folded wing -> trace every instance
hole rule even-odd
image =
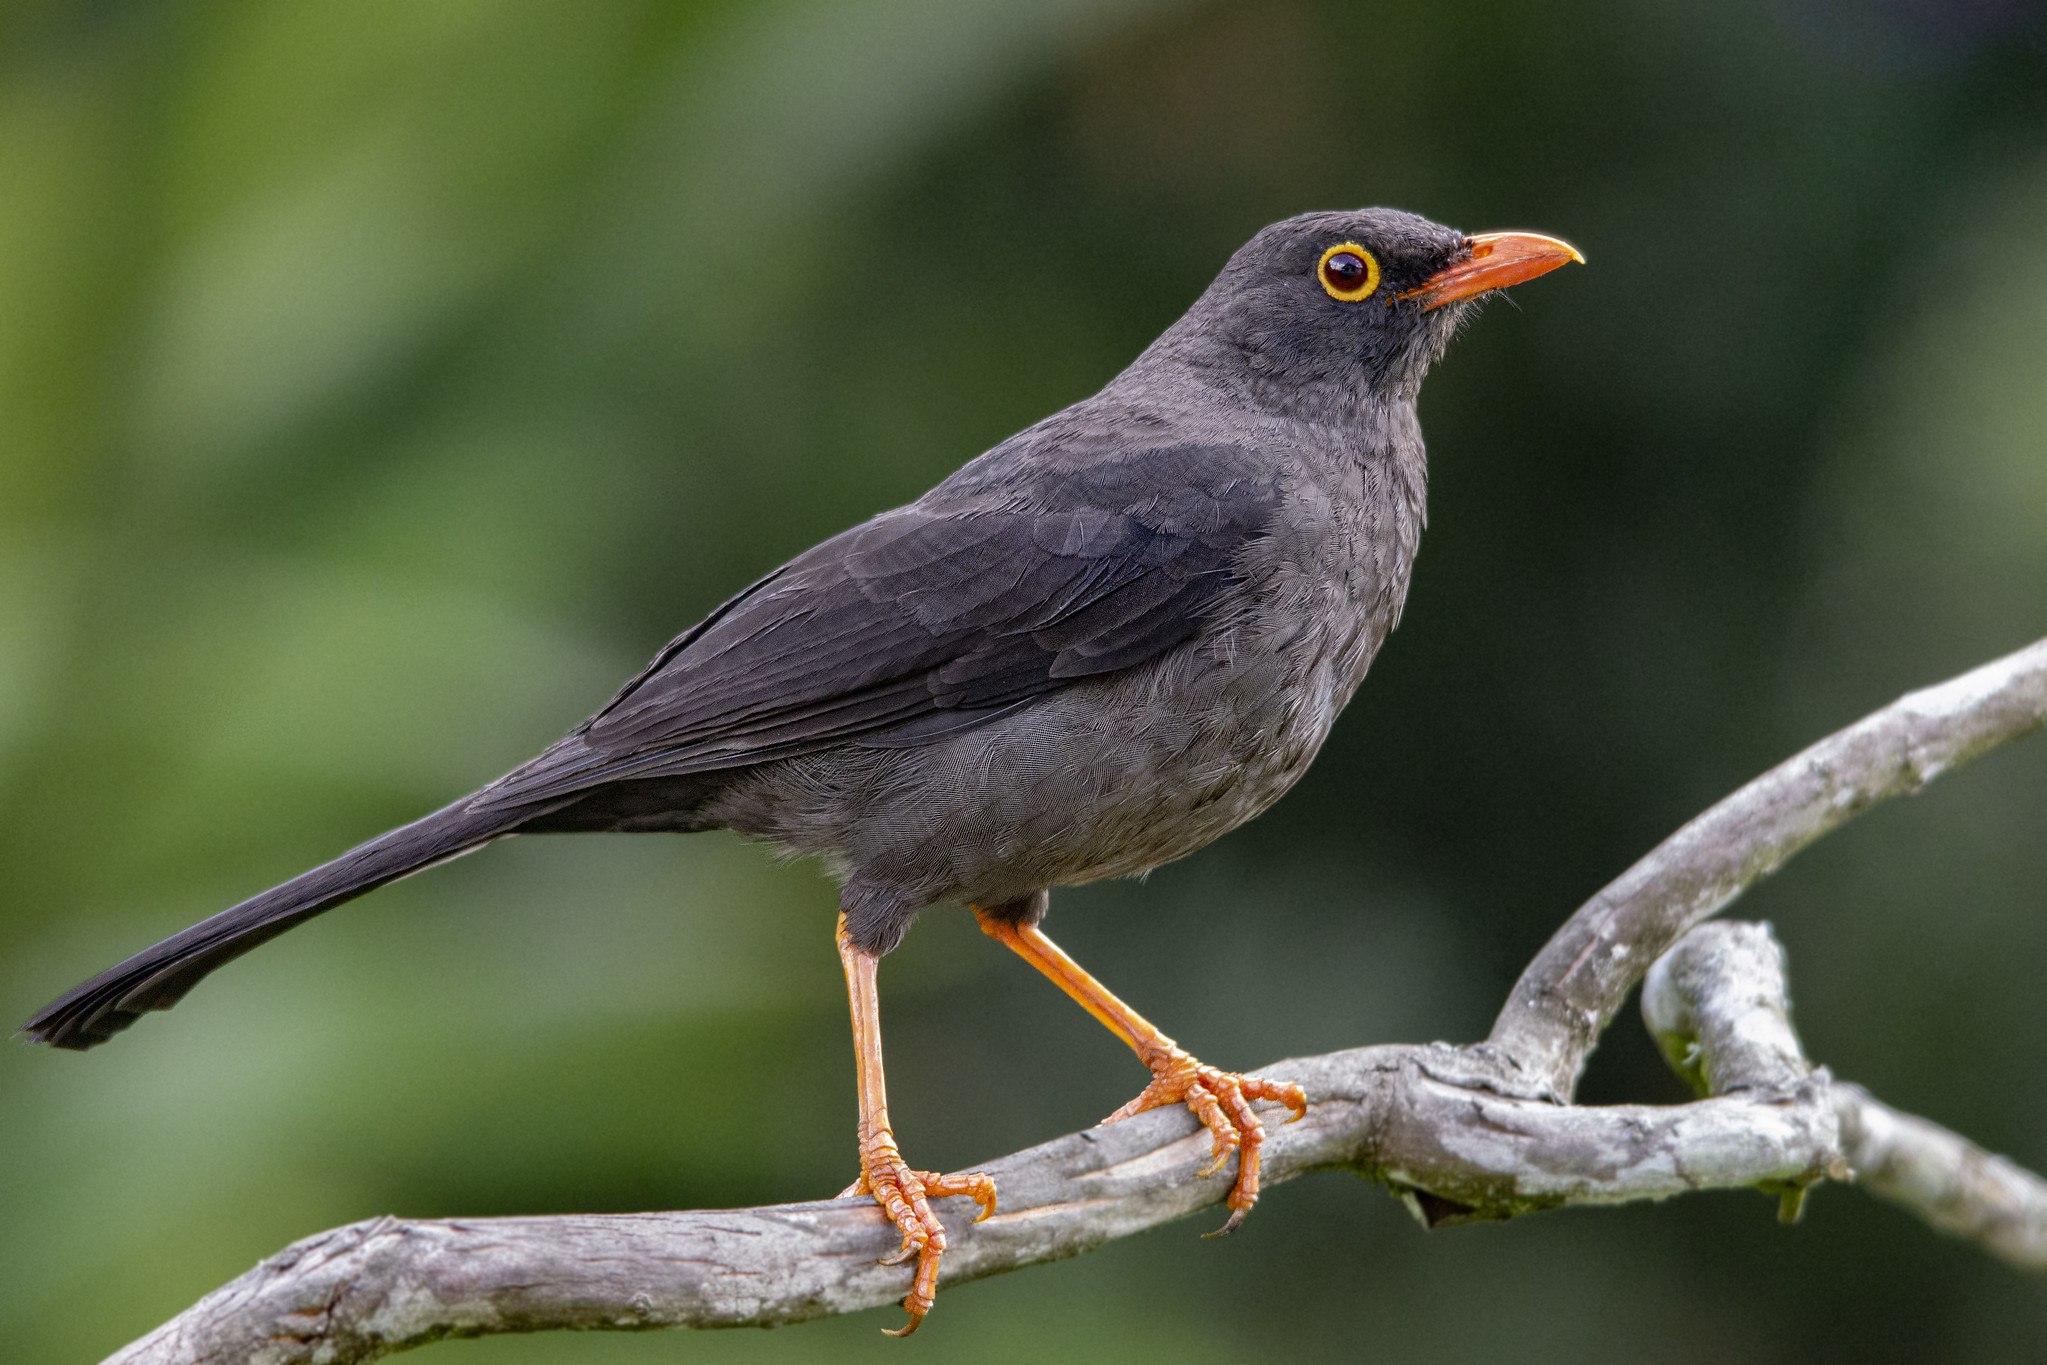
[[[613,781],[730,769],[846,743],[894,746],[922,743],[979,723],[1067,683],[1139,665],[1189,639],[1233,582],[1241,548],[1269,522],[1277,492],[1249,451],[1174,445],[1087,467],[1035,488],[1030,506],[1004,496],[938,497],[882,515],[819,546],[762,580],[667,647],[646,670],[575,734],[487,791],[489,805],[543,801]]]

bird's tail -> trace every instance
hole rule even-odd
[[[471,811],[468,799],[371,840],[337,858],[190,927],[85,982],[45,1007],[23,1026],[31,1040],[80,1051],[108,1040],[149,1010],[168,1009],[205,975],[263,942],[336,905],[408,875],[473,850],[512,830],[533,813],[530,809]]]

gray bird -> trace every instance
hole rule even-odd
[[[537,757],[473,794],[176,934],[64,994],[24,1026],[32,1039],[75,1050],[98,1045],[248,949],[350,898],[513,833],[732,830],[823,861],[841,885],[837,938],[852,1000],[858,1064],[860,1181],[902,1235],[897,1261],[917,1260],[903,1335],[931,1308],[946,1234],[929,1201],[970,1194],[987,1216],[997,1196],[988,1176],[918,1172],[900,1157],[885,1108],[875,971],[926,905],[966,902],[989,933],[1031,962],[1136,1050],[1154,1079],[1112,1118],[1185,1103],[1211,1132],[1215,1170],[1238,1153],[1228,1231],[1259,1196],[1260,1099],[1306,1111],[1300,1088],[1203,1066],[1073,963],[1040,930],[1049,888],[1141,873],[1194,851],[1268,807],[1303,774],[1400,614],[1424,521],[1425,460],[1415,404],[1421,382],[1475,297],[1583,258],[1563,241],[1524,232],[1469,236],[1400,211],[1306,213],[1260,230],[1180,319],[1100,392],[1003,441],[909,505],[879,514],[771,571],[672,642],[598,713]]]

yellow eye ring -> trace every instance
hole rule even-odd
[[[1372,295],[1381,282],[1381,269],[1376,257],[1363,247],[1353,242],[1342,242],[1327,248],[1321,257],[1316,271],[1317,279],[1331,298],[1344,302],[1358,302]]]

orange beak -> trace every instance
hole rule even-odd
[[[1398,295],[1399,299],[1419,299],[1425,312],[1485,292],[1525,282],[1570,262],[1584,263],[1584,257],[1567,242],[1542,234],[1510,231],[1479,234],[1468,238],[1469,255],[1432,275],[1415,288]]]

